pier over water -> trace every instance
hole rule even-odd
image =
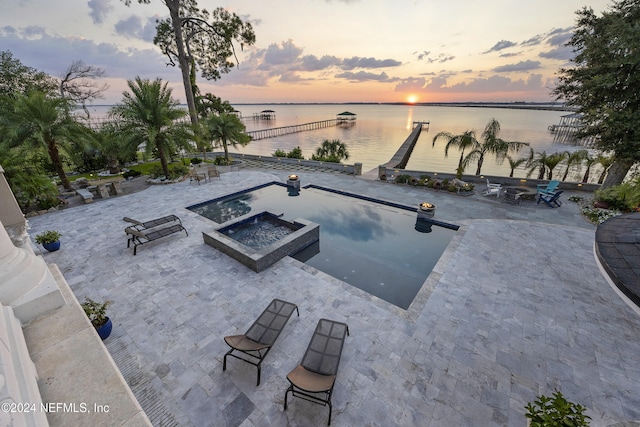
[[[245,132],[251,136],[253,140],[258,140],[296,133],[330,127],[342,124],[342,121],[338,119],[330,119],[319,121],[294,125],[251,131]]]

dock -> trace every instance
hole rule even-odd
[[[423,126],[419,125],[415,125],[417,123],[425,123],[423,122],[414,122],[414,123],[414,127],[411,133],[396,152],[389,162],[382,165],[387,167],[392,168],[404,169],[406,166],[417,141],[421,133]]]
[[[300,132],[313,130],[335,126],[342,122],[337,119],[330,119],[319,121],[294,125],[251,131],[245,132],[251,136],[254,141],[257,140],[271,138]]]
[[[429,130],[430,122],[430,121],[413,121],[413,125],[412,127],[414,128],[418,126],[424,129]]]

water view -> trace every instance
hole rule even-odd
[[[454,173],[460,153],[456,150],[450,151],[448,157],[444,156],[445,143],[441,141],[432,146],[433,137],[439,132],[445,131],[457,134],[474,128],[479,139],[487,122],[495,117],[501,124],[500,137],[506,140],[526,142],[537,152],[575,151],[583,147],[554,143],[554,134],[549,131],[548,126],[560,123],[560,117],[569,112],[541,110],[487,107],[437,106],[374,104],[252,104],[234,106],[242,115],[248,131],[300,124],[336,118],[337,114],[347,111],[357,114],[356,124],[351,127],[331,127],[254,141],[245,147],[230,148],[230,152],[271,156],[277,149],[289,151],[297,146],[301,147],[304,157],[308,159],[324,139],[338,139],[347,144],[350,156],[347,163],[362,162],[364,173],[388,161],[409,135],[414,121],[430,121],[429,129],[425,127],[408,163],[406,169]],[[486,158],[481,172],[490,175],[507,175],[511,172],[507,161],[499,166],[493,157]],[[254,120],[250,116],[264,110],[275,110],[275,120]],[[94,116],[104,115],[109,107],[94,107]],[[515,171],[515,177],[525,177],[528,171],[521,167]],[[517,158],[528,155],[528,148],[510,156]],[[580,180],[580,173],[569,174],[569,180]],[[471,165],[465,172],[472,175],[475,171],[475,165]],[[590,176],[597,178],[597,171]]]

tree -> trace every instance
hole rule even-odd
[[[46,93],[53,93],[57,85],[54,79],[45,73],[24,65],[19,60],[14,58],[10,50],[0,51],[0,96],[6,96],[15,97],[20,94],[25,95],[32,91],[40,91]]]
[[[243,22],[235,13],[231,13],[222,8],[217,8],[211,13],[204,9],[198,9],[197,0],[161,0],[169,10],[170,17],[158,22],[157,32],[153,42],[168,56],[171,66],[177,63],[181,70],[186,99],[192,124],[197,125],[198,119],[195,98],[193,89],[192,72],[195,77],[195,68],[199,68],[205,78],[213,80],[219,79],[223,73],[228,73],[235,64],[228,59],[235,55],[234,41],[241,44],[241,47],[255,43],[255,36],[251,24]],[[151,0],[138,0],[138,3],[150,4]],[[130,5],[132,0],[122,0],[126,5]]]
[[[217,115],[212,115],[205,119],[204,126],[208,135],[213,141],[221,143],[224,149],[226,165],[231,163],[228,151],[228,143],[235,147],[238,145],[245,146],[251,141],[251,137],[245,133],[246,127],[235,114],[225,113]]]
[[[321,146],[317,148],[315,154],[312,154],[312,160],[328,162],[339,163],[343,160],[348,160],[350,155],[349,154],[346,144],[338,140],[324,140],[321,145]]]
[[[563,161],[565,157],[565,153],[554,153],[546,157],[545,166],[547,170],[547,180],[553,180],[553,171],[557,166],[559,164]]]
[[[86,107],[86,103],[101,98],[103,93],[109,87],[107,83],[100,83],[95,80],[102,77],[106,74],[103,69],[90,65],[85,64],[79,60],[75,60],[65,71],[60,79],[59,88],[60,95],[68,99],[72,102],[81,105],[88,118],[90,117],[89,111]]]
[[[598,184],[603,184],[604,181],[606,176],[609,169],[613,164],[615,159],[611,156],[606,156],[602,154],[598,154],[596,158],[596,162],[600,164],[603,168],[598,180]]]
[[[49,97],[43,92],[35,91],[25,95],[19,95],[14,99],[6,98],[9,105],[0,116],[0,139],[10,147],[24,146],[33,149],[45,149],[49,156],[55,171],[65,189],[70,189],[70,184],[63,167],[60,150],[71,141],[81,142],[88,134],[88,129],[76,121],[67,114],[69,104],[67,100],[59,97]]]
[[[619,0],[613,2],[612,6],[598,18],[591,7],[576,11],[577,17],[576,30],[567,45],[574,49],[573,68],[561,68],[558,84],[552,93],[559,99],[566,100],[567,105],[576,107],[581,114],[584,126],[578,133],[578,137],[595,137],[595,147],[604,152],[613,152],[614,160],[603,183],[603,188],[621,183],[633,165],[640,161],[640,129],[637,125],[640,121],[640,74],[637,67],[640,62],[640,3],[636,0]]]
[[[587,151],[586,157],[585,155],[584,161],[587,167],[582,179],[582,183],[587,183],[589,180],[591,169],[593,165],[597,162],[597,158],[593,157],[590,156]]]
[[[519,151],[522,147],[530,145],[528,143],[518,142],[508,142],[498,137],[500,130],[500,124],[494,117],[487,124],[482,134],[482,141],[476,141],[471,152],[469,152],[462,162],[465,170],[467,165],[473,161],[477,161],[476,175],[480,175],[482,166],[484,161],[485,155],[490,153],[495,155],[497,164],[501,164],[505,159],[509,151]]]
[[[528,160],[527,164],[528,170],[527,177],[531,176],[536,169],[538,170],[538,174],[537,179],[541,180],[544,179],[545,174],[547,170],[547,166],[548,160],[549,155],[546,154],[546,151],[534,153],[531,149],[531,154]]]
[[[445,157],[448,157],[448,152],[450,148],[457,147],[461,153],[456,172],[457,179],[461,179],[466,166],[463,161],[464,159],[464,153],[466,149],[472,148],[478,145],[478,142],[475,135],[475,131],[467,131],[459,135],[454,135],[449,132],[442,131],[435,135],[432,142],[432,146],[435,146],[436,140],[446,140],[447,142],[445,148]]]
[[[576,150],[578,151],[571,152],[565,151],[564,155],[566,159],[566,167],[565,171],[561,180],[566,181],[569,172],[572,167],[576,166],[579,172],[581,168],[582,162],[588,154],[588,150]]]
[[[155,149],[160,160],[162,171],[167,178],[171,176],[168,166],[167,158],[170,154],[172,148],[178,146],[191,148],[188,141],[191,136],[190,126],[185,123],[178,122],[178,120],[186,116],[186,111],[179,107],[179,102],[171,97],[171,89],[158,78],[153,81],[136,77],[134,81],[128,81],[129,92],[124,92],[122,102],[113,107],[110,114],[120,121],[118,131],[122,136],[124,145],[131,147],[137,147],[144,142],[147,153],[151,153]]]
[[[511,156],[507,155],[506,157],[508,162],[510,166],[510,173],[509,177],[513,177],[515,169],[519,167],[522,164],[528,161],[530,159],[526,158],[513,159]]]

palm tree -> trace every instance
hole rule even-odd
[[[584,175],[583,174],[582,183],[587,183],[589,180],[591,169],[593,165],[597,162],[597,158],[595,157],[591,157],[587,151],[587,153],[584,159],[584,160],[586,164],[587,168]]]
[[[45,149],[52,163],[54,169],[65,189],[70,189],[70,183],[64,170],[60,151],[72,140],[80,143],[88,134],[88,129],[68,115],[69,105],[67,100],[57,97],[50,97],[42,92],[36,91],[25,95],[18,95],[15,99],[5,98],[3,102],[7,103],[0,118],[0,138],[10,148],[19,146],[36,150]]]
[[[339,163],[343,160],[348,160],[350,156],[345,143],[343,143],[339,140],[324,140],[321,145],[321,146],[316,149],[316,153],[312,155],[312,160]]]
[[[124,92],[122,103],[118,104],[112,108],[111,115],[119,120],[120,127],[119,132],[123,138],[124,145],[137,148],[141,143],[145,143],[147,153],[151,153],[154,148],[160,159],[162,170],[166,177],[171,177],[167,161],[167,157],[176,146],[191,148],[188,140],[192,135],[189,125],[177,121],[186,116],[187,111],[179,107],[178,101],[171,97],[171,89],[158,78],[153,81],[136,77],[134,81],[127,81],[130,92]]]
[[[456,172],[457,179],[461,179],[466,165],[463,164],[464,154],[465,150],[473,147],[478,144],[475,134],[475,131],[467,131],[459,135],[454,135],[449,132],[442,131],[435,135],[432,142],[432,146],[435,146],[436,140],[443,139],[447,141],[445,148],[445,157],[448,157],[448,152],[451,147],[457,147],[461,152],[461,153]]]
[[[463,166],[465,167],[473,161],[477,161],[476,175],[480,175],[482,166],[486,155],[490,153],[495,155],[497,164],[501,164],[505,159],[509,151],[513,151],[518,152],[522,147],[530,145],[528,143],[518,142],[511,142],[503,140],[498,137],[500,130],[500,124],[494,117],[487,124],[482,134],[482,141],[476,141],[472,151],[463,159]]]
[[[588,154],[588,150],[579,150],[571,153],[565,150],[564,154],[566,158],[566,167],[565,171],[561,180],[566,181],[569,171],[574,165],[577,167],[577,171],[579,172],[581,168],[582,162]]]
[[[529,170],[526,177],[530,177],[537,168],[538,170],[538,175],[537,179],[543,180],[547,169],[547,160],[549,156],[546,153],[546,151],[538,152],[534,154],[533,149],[531,149],[529,158],[527,162],[527,166]]]
[[[513,177],[515,169],[517,168],[522,164],[528,161],[530,159],[526,158],[513,159],[511,156],[507,155],[506,157],[508,162],[509,162],[510,168],[510,173],[509,177]]]
[[[251,136],[245,133],[246,127],[235,114],[225,113],[211,115],[205,119],[204,126],[210,138],[214,141],[221,143],[224,149],[226,164],[230,164],[230,160],[228,150],[228,144],[231,144],[234,148],[238,145],[245,146],[251,141]]]
[[[553,171],[555,167],[563,161],[565,157],[565,153],[555,153],[547,156],[545,165],[547,169],[547,180],[553,180]]]

